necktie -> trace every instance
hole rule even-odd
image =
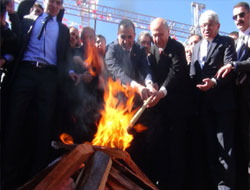
[[[208,41],[204,39],[204,40],[201,52],[201,64],[200,65],[203,70],[204,65],[206,61],[207,55],[209,48],[209,44],[210,46],[209,42],[210,41]]]
[[[49,15],[43,20],[42,24],[43,23],[42,27],[38,36],[38,40],[40,40],[44,30],[49,20],[50,20],[53,18]]]
[[[247,36],[243,35],[241,37],[240,35],[239,41],[238,41],[236,50],[237,52],[237,60],[240,61],[241,61],[245,54],[247,43]],[[238,72],[238,75],[236,79],[236,85],[238,85],[243,84],[243,83],[247,77],[248,76],[244,73],[240,72]]]
[[[245,52],[244,53],[245,49],[245,35],[242,35],[238,40],[236,51],[237,51],[237,60],[239,60],[239,62],[242,58]]]
[[[124,62],[124,67],[126,71],[127,75],[129,72],[129,75],[132,79],[134,75],[132,74],[134,73],[132,67],[133,69],[132,63],[130,57],[131,52],[129,51],[125,51],[124,56],[124,60],[123,58]]]

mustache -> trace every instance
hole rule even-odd
[[[244,24],[244,21],[243,20],[239,20],[239,23],[238,21],[237,25],[240,24]]]

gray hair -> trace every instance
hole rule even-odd
[[[216,22],[214,23],[219,23],[219,18],[217,13],[212,10],[208,10],[203,13],[202,14],[200,17],[199,22],[200,25],[204,23],[206,19],[209,20]]]
[[[149,37],[151,42],[152,42],[152,37],[150,33],[151,32],[146,31],[142,31],[142,33],[141,31],[137,39],[137,41],[140,45],[141,39],[141,37],[144,36],[148,36]]]

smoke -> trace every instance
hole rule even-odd
[[[82,143],[85,141],[91,141],[95,133],[97,128],[96,123],[98,123],[100,116],[99,110],[103,107],[103,94],[102,90],[98,89],[98,79],[96,76],[91,83],[87,83],[81,82],[76,86],[72,83],[68,86],[68,90],[67,96],[68,112],[68,116],[69,122],[65,129],[65,132],[70,134],[73,138],[75,143]]]

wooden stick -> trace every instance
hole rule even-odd
[[[150,96],[144,103],[139,110],[138,110],[130,121],[130,123],[127,130],[129,132],[133,127],[140,117],[147,107],[147,106],[150,102],[152,98],[152,96]]]

